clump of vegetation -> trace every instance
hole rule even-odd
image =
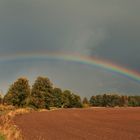
[[[15,110],[15,107],[11,105],[2,105],[1,103],[0,108],[0,112],[4,112],[8,111]]]
[[[140,96],[128,96],[128,100],[127,103],[128,101],[128,106],[132,106],[135,107],[140,106]]]
[[[55,88],[49,78],[45,77],[38,77],[35,81],[31,88],[29,84],[28,79],[24,78],[20,78],[15,82],[11,85],[7,93],[4,97],[0,96],[0,103],[5,103],[3,104],[11,105],[17,107],[30,107],[36,109],[41,109],[60,108],[76,108],[94,106],[106,107],[125,106],[132,106],[137,107],[135,106],[140,106],[140,96],[128,96],[113,94],[107,94],[92,96],[89,101],[86,97],[85,97],[82,102],[80,96],[77,95],[68,90],[63,91],[59,88]]]
[[[140,96],[128,96],[113,94],[102,94],[104,95],[100,95],[92,96],[90,99],[90,105],[92,106],[107,107],[113,107],[118,106],[122,107],[127,106],[131,106],[133,107],[140,106]]]
[[[77,108],[81,108],[82,106],[82,104],[80,96],[76,95],[77,94],[72,93],[68,90],[65,90],[62,94],[62,104],[64,105],[61,105],[65,108],[72,108],[76,107]]]
[[[4,135],[0,133],[0,140],[5,140],[5,136]]]
[[[11,111],[9,111],[9,112],[0,116],[0,132],[4,135],[0,136],[4,138],[7,140],[22,140],[23,138],[20,131],[17,127],[16,125],[12,125],[14,124],[13,122],[13,118],[17,115],[19,115],[27,113],[34,111],[33,110],[29,108],[21,108]]]
[[[84,96],[82,103],[84,108],[91,106],[90,105],[90,104],[87,98],[85,97]]]
[[[2,104],[3,99],[1,93],[0,96],[0,104]]]
[[[30,98],[30,105],[31,105],[37,108],[49,108],[51,106],[52,100],[52,91],[53,89],[52,84],[48,78],[44,77],[38,77],[32,87]]]
[[[30,87],[27,79],[25,78],[20,78],[15,82],[13,82],[15,83],[11,85],[7,93],[4,98],[4,101],[6,104],[15,106],[22,107],[26,106],[28,102],[27,101],[29,100],[27,100],[30,94]]]
[[[20,78],[15,82],[10,87],[7,93],[4,98],[4,103],[10,105],[12,105],[18,107],[30,107],[40,109],[49,109],[52,107],[62,108],[62,107],[66,108],[70,108],[77,107],[77,108],[82,107],[82,104],[80,96],[76,95],[77,94],[72,93],[68,90],[63,91],[59,88],[54,88],[52,82],[46,77],[38,77],[32,87],[33,88],[30,88],[28,80],[25,78]]]

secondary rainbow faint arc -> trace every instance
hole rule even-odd
[[[0,59],[0,61],[8,61],[17,60],[34,59],[47,59],[60,60],[74,62],[85,64],[86,64],[102,68],[106,70],[108,70],[114,72],[118,74],[120,74],[130,79],[136,80],[136,81],[140,82],[140,73],[136,71],[132,70],[129,69],[116,64],[110,61],[105,60],[103,59],[95,58],[87,56],[85,56],[78,54],[62,53],[42,52],[40,53],[20,53],[13,55],[3,55]]]

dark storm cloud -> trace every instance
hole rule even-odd
[[[139,39],[140,33],[140,21],[138,17],[136,16],[138,14],[136,13],[135,13],[136,15],[133,15],[135,17],[130,17],[120,21],[121,22],[117,24],[113,24],[108,27],[108,31],[110,35],[110,37],[109,39],[104,41],[100,46],[92,51],[92,55],[98,55],[94,52],[97,52],[100,56],[113,61],[116,63],[123,65],[127,67],[137,69],[135,70],[140,70],[140,65],[137,64],[139,64],[140,56],[139,54],[140,50],[140,43]]]
[[[139,39],[140,35],[140,20],[139,16],[140,10],[139,6],[140,0],[70,0],[0,0],[0,59],[3,55],[33,52],[37,52],[39,53],[47,51],[63,51],[71,53],[79,53],[85,55],[89,55],[104,58],[129,68],[140,71],[140,67],[139,63],[140,59],[140,43]],[[101,91],[108,88],[116,90],[122,89],[125,91],[133,89],[135,92],[139,92],[138,83],[128,81],[118,77],[116,81],[118,83],[112,83],[112,78],[106,73],[107,76],[100,76],[102,72],[99,75],[98,72],[91,69],[89,71],[81,68],[76,68],[75,64],[71,64],[72,68],[70,72],[65,74],[65,68],[63,69],[59,66],[55,64],[54,65],[48,64],[44,66],[37,62],[35,67],[33,62],[29,61],[29,65],[23,62],[22,63],[17,61],[18,62],[5,62],[5,64],[0,62],[0,68],[1,84],[9,80],[12,81],[15,77],[26,74],[32,79],[32,77],[46,72],[49,76],[53,77],[57,70],[59,70],[56,78],[58,85],[79,91],[82,94],[87,91],[91,94],[92,91]],[[81,74],[90,84],[87,86],[80,80]],[[56,71],[51,73],[54,69],[55,66]],[[74,75],[75,79],[71,79]],[[66,80],[70,78],[70,82]],[[47,71],[49,66],[49,72]],[[31,69],[34,67],[35,70]]]
[[[140,2],[137,0],[132,1],[128,0],[117,0],[119,1],[112,0],[108,0],[104,1],[100,0],[86,0],[88,1],[80,0],[53,0],[49,1],[41,0],[40,1],[36,0],[16,0],[10,1],[10,0],[1,1],[0,8],[0,16],[1,22],[0,26],[1,30],[0,37],[0,51],[4,52],[35,51],[42,51],[46,50],[59,51],[77,52],[88,55],[93,54],[113,57],[114,55],[113,49],[116,52],[121,52],[127,49],[127,53],[137,52],[137,49],[140,44],[139,41],[140,28],[139,7]],[[123,54],[115,59],[120,59],[121,56],[124,58],[125,54]],[[133,47],[133,52],[131,50]]]

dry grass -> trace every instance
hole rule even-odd
[[[83,104],[83,108],[89,108],[91,106],[88,104]]]
[[[13,118],[17,115],[19,115],[31,112],[34,110],[29,108],[15,109],[14,107],[10,106],[2,106],[0,107],[3,111],[7,110],[7,112],[1,115],[0,116],[0,131],[6,138],[6,140],[22,140],[23,138],[21,134],[21,132],[13,122]]]
[[[6,111],[15,110],[15,107],[10,105],[5,106],[7,105],[0,105],[0,110],[1,112]]]

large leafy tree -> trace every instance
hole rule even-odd
[[[53,95],[53,106],[56,107],[62,107],[63,103],[62,90],[59,88],[54,88],[52,93]]]
[[[101,95],[95,95],[97,96],[92,96],[90,99],[90,104],[93,106],[103,106],[104,100],[103,101],[103,96]]]
[[[91,96],[90,100],[89,101],[91,106],[97,106],[96,101],[96,96]]]
[[[50,80],[46,77],[38,77],[32,87],[31,95],[30,100],[30,105],[32,105],[36,107],[37,108],[48,108],[53,105],[53,96],[52,94],[53,86]]]
[[[115,94],[104,94],[103,97],[103,106],[107,106],[111,107],[120,106],[120,101],[121,97],[119,95]]]
[[[19,78],[18,80],[11,85],[7,93],[4,98],[4,102],[7,104],[13,105],[16,106],[22,107],[28,104],[28,98],[30,94],[30,88],[28,80],[25,78]]]
[[[79,108],[82,107],[82,102],[80,96],[77,95],[73,93],[72,92],[71,97],[70,103],[71,107]]]
[[[80,96],[76,95],[77,94],[72,93],[68,90],[65,90],[62,95],[62,101],[63,107],[68,108],[72,108],[76,107],[77,108],[82,107],[82,104]]]

